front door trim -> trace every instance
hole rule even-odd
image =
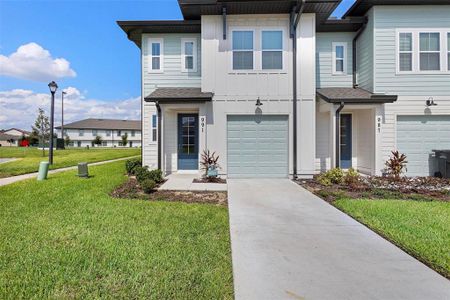
[[[178,127],[177,138],[177,152],[178,156],[177,163],[178,164],[177,169],[180,170],[198,170],[199,156],[199,138],[198,113],[178,113],[178,122],[177,129]]]

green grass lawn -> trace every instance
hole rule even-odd
[[[73,298],[82,299],[106,298],[133,299],[232,299],[233,292],[228,217],[227,208],[213,205],[142,201],[110,198],[108,194],[113,188],[124,181],[124,161],[89,168],[92,178],[82,179],[75,176],[75,172],[71,171],[50,175],[47,181],[28,180],[0,187],[0,299],[40,299],[44,298],[59,299]]]
[[[450,278],[450,203],[435,201],[431,202],[396,200],[358,200],[342,199],[334,202],[334,205],[347,213],[393,242],[406,251],[430,266],[448,278]]]
[[[125,148],[121,149],[117,148],[100,148],[88,149],[90,150],[84,148],[80,149],[54,150],[54,163],[50,169],[54,169],[76,165],[80,162],[96,162],[125,157],[140,155],[141,148]],[[44,158],[42,155],[42,150],[35,148],[11,147],[0,147],[0,158],[20,158],[17,160],[0,164],[0,178],[28,173],[37,172],[41,161],[48,161],[48,151],[45,151],[46,155]]]

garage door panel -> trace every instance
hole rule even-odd
[[[232,178],[245,177],[287,177],[288,173],[288,116],[278,116],[230,115],[227,120],[228,176]]]
[[[425,176],[434,175],[434,172],[438,171],[436,161],[433,157],[432,149],[450,149],[450,116],[397,116],[397,147],[400,152],[406,154],[408,162],[407,167],[407,176]]]

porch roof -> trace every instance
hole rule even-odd
[[[207,102],[212,100],[213,93],[209,92],[202,92],[200,88],[157,88],[156,90],[146,97],[145,96],[145,101],[150,102],[168,103],[172,103]]]
[[[334,87],[330,88],[325,88],[317,89],[316,94],[321,98],[327,102],[332,103],[339,103],[343,102],[349,104],[373,104],[392,103],[396,101],[399,96],[395,95],[375,94],[360,88],[341,88]]]

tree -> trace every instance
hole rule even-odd
[[[32,135],[37,136],[42,146],[43,150],[43,158],[45,155],[45,143],[50,137],[50,126],[49,117],[45,115],[45,113],[43,109],[39,108],[38,111],[38,115],[35,122],[34,126],[32,126]]]
[[[102,141],[102,137],[97,135],[94,140],[93,143],[94,144],[98,146],[99,146],[101,145],[103,140]]]
[[[65,135],[65,137],[64,142],[66,147],[70,145],[69,144],[71,143],[71,140],[69,136],[67,135]]]
[[[128,135],[126,132],[125,134],[121,136],[122,142],[122,146],[126,146],[128,143]]]

